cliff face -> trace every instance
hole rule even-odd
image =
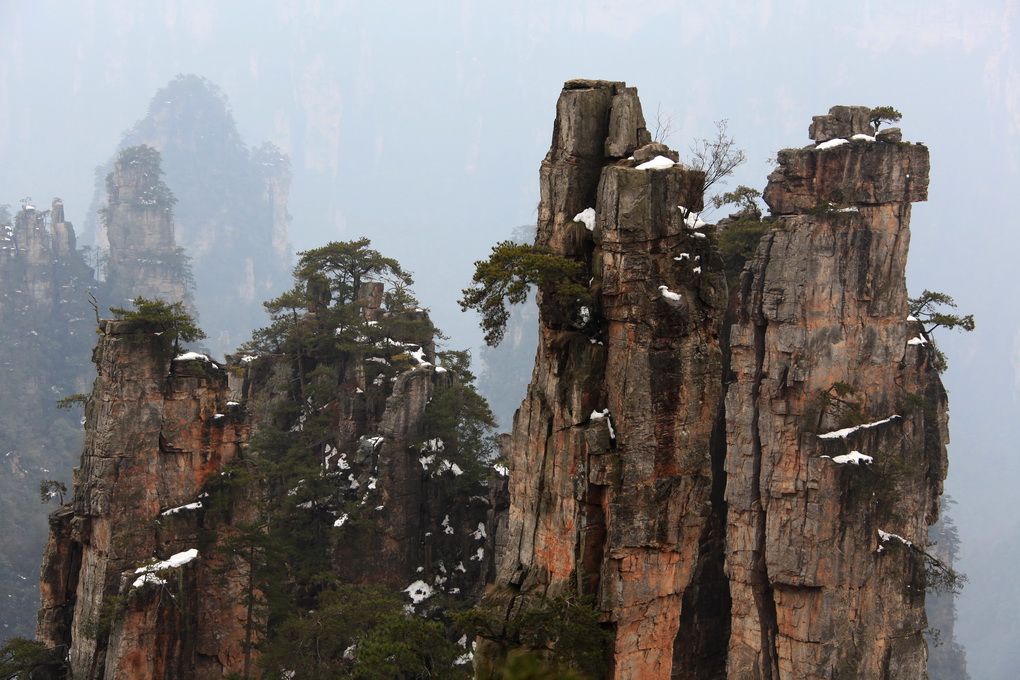
[[[193,667],[198,678],[212,657],[230,669],[238,645],[236,597],[229,578],[220,583],[215,577],[215,560],[206,555],[144,580],[137,571],[143,565],[186,553],[198,545],[202,490],[241,449],[248,437],[248,424],[238,408],[226,405],[230,401],[225,370],[203,360],[174,361],[172,350],[148,330],[130,322],[105,320],[94,356],[98,374],[87,409],[87,437],[81,465],[75,472],[75,493],[71,502],[51,515],[51,534],[42,569],[42,600],[38,636],[52,646],[69,645],[73,677],[186,677]],[[204,625],[211,617],[217,624],[214,640]]]
[[[776,216],[743,274],[731,315],[726,319],[727,289],[712,242],[684,218],[701,208],[701,174],[660,159],[659,169],[640,169],[640,162],[669,151],[657,146],[640,149],[648,140],[635,91],[620,83],[570,81],[559,98],[552,148],[542,165],[538,241],[590,267],[592,309],[570,316],[540,297],[541,327],[533,380],[515,423],[510,449],[509,542],[500,562],[496,586],[509,618],[539,597],[573,590],[594,594],[602,619],[615,633],[609,676],[616,678],[925,678],[925,528],[934,521],[946,467],[946,398],[917,322],[909,320],[905,278],[910,202],[927,197],[927,149],[898,142],[898,131],[847,139],[870,132],[865,108],[838,106],[811,127],[823,144],[783,152],[764,196]],[[591,232],[573,217],[593,206],[595,219]]]
[[[420,444],[428,402],[455,381],[450,373],[431,364],[431,340],[421,342],[422,361],[396,372],[392,379],[375,379],[387,361],[379,357],[345,363],[341,368],[323,366],[305,385],[308,397],[297,410],[287,408],[292,388],[302,380],[287,357],[248,358],[223,367],[198,354],[177,356],[158,334],[133,322],[104,320],[94,358],[99,374],[87,407],[87,439],[72,501],[51,515],[51,531],[42,569],[42,605],[37,636],[51,646],[68,646],[72,677],[139,678],[218,678],[228,673],[254,671],[252,646],[266,630],[262,584],[253,573],[265,548],[261,539],[277,521],[295,521],[271,515],[271,492],[296,506],[297,530],[326,531],[325,541],[304,546],[344,582],[381,584],[393,590],[411,589],[423,599],[442,593],[461,599],[477,595],[490,565],[488,502],[456,488],[458,467],[443,464],[442,442]],[[292,489],[277,490],[256,475],[247,476],[269,449],[251,438],[281,431],[288,440],[286,457],[297,458],[294,447],[310,446],[319,478],[301,479]],[[377,306],[366,314],[383,315]]]
[[[649,141],[635,90],[617,82],[571,81],[559,100],[552,148],[542,165],[538,242],[590,263],[595,300],[585,327],[564,327],[543,300],[538,356],[532,384],[516,419],[510,450],[510,542],[500,564],[498,583],[526,596],[558,595],[570,589],[598,594],[599,609],[616,630],[613,658],[617,677],[668,677],[679,630],[681,602],[698,567],[698,547],[708,527],[712,481],[711,434],[722,399],[720,334],[726,304],[724,279],[712,269],[714,256],[703,234],[686,226],[684,209],[701,210],[703,174],[676,167],[659,170],[640,169],[625,159]],[[590,231],[573,216],[594,207],[594,229]]]
[[[946,470],[947,401],[921,324],[909,318],[905,276],[911,201],[926,198],[928,159],[925,147],[901,143],[897,129],[872,136],[864,108],[838,107],[813,122],[814,146],[783,151],[764,195],[774,214],[735,291],[729,292],[710,230],[691,215],[702,208],[704,174],[677,164],[675,151],[649,141],[636,91],[614,81],[568,81],[559,100],[551,150],[543,161],[537,243],[584,264],[591,300],[571,302],[539,292],[539,344],[531,386],[504,447],[510,471],[507,489],[495,484],[488,501],[464,483],[447,443],[434,436],[431,408],[457,384],[436,362],[431,323],[420,309],[387,316],[381,284],[365,283],[347,311],[331,307],[329,294],[309,283],[307,313],[274,320],[292,323],[286,352],[220,366],[203,357],[177,357],[155,330],[124,321],[104,321],[94,358],[99,374],[87,408],[87,439],[72,501],[54,513],[44,565],[38,636],[52,646],[67,645],[74,677],[213,678],[250,669],[250,650],[266,625],[258,572],[261,534],[281,530],[316,547],[309,559],[343,582],[403,589],[417,604],[439,593],[473,602],[486,578],[495,580],[484,605],[510,621],[558,596],[589,595],[610,638],[608,678],[855,679],[926,679],[924,599],[931,565],[924,551]],[[122,201],[157,227],[163,216],[150,213],[127,169],[115,183]],[[173,242],[143,229],[134,249],[170,248]],[[303,605],[315,602],[314,589],[291,574],[291,592]],[[480,640],[481,674],[501,652]],[[265,477],[245,477],[266,457],[276,466]],[[299,459],[311,462],[290,478],[279,471]],[[291,514],[268,514],[273,501]],[[328,325],[342,311],[344,328]]]
[[[935,521],[947,463],[946,396],[925,345],[911,340],[920,337],[919,324],[909,318],[904,272],[909,241],[910,201],[926,199],[928,156],[926,147],[869,139],[870,128],[850,127],[848,141],[780,152],[778,170],[771,175],[765,197],[777,218],[743,277],[739,311],[730,331],[732,381],[726,399],[728,536],[727,562],[733,606],[729,677],[876,678],[925,678],[924,563],[904,542],[925,546],[928,525]],[[871,464],[837,463],[853,450],[874,458]],[[862,429],[839,432],[848,425],[862,425]],[[881,531],[903,538],[886,540]]]

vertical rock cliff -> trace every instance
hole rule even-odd
[[[728,537],[726,562],[733,603],[728,669],[730,678],[925,678],[924,557],[911,546],[925,546],[928,526],[935,521],[947,463],[946,397],[917,322],[909,318],[905,275],[911,201],[926,200],[929,162],[926,147],[899,142],[897,129],[874,138],[864,107],[836,107],[812,126],[817,145],[781,151],[764,196],[776,218],[741,279],[740,306],[730,330],[731,376],[726,400]]]
[[[518,595],[512,608],[527,607],[527,600],[574,591],[598,594],[598,607],[615,631],[614,676],[623,678],[668,677],[679,632],[681,603],[698,566],[699,544],[708,528],[712,482],[711,439],[722,398],[720,338],[727,293],[705,233],[688,227],[688,212],[702,209],[703,174],[666,162],[661,169],[643,169],[642,164],[670,151],[650,144],[635,89],[605,81],[570,81],[560,97],[551,150],[542,164],[538,241],[562,255],[583,259],[589,267],[594,301],[590,309],[567,315],[540,298],[541,319],[539,348],[532,385],[516,418],[510,449],[510,541],[501,560],[497,582]],[[591,230],[573,218],[591,207],[595,212]]]
[[[336,363],[307,367],[285,355],[240,358],[224,367],[197,353],[177,354],[157,328],[132,321],[104,319],[93,359],[99,372],[87,407],[87,438],[71,501],[50,516],[51,531],[42,569],[42,599],[37,636],[51,647],[68,648],[70,670],[75,678],[219,678],[228,673],[257,672],[252,644],[266,635],[266,601],[262,587],[285,588],[294,599],[306,602],[316,587],[282,571],[284,582],[270,584],[253,570],[272,568],[266,535],[292,530],[299,542],[313,536],[299,557],[334,573],[344,583],[369,583],[408,593],[408,607],[436,596],[470,600],[478,595],[491,564],[489,502],[459,478],[465,472],[449,460],[451,442],[427,439],[429,403],[457,384],[453,372],[434,365],[433,329],[424,312],[414,312],[416,342],[395,340],[339,354]],[[382,284],[369,283],[364,314],[377,323],[387,314],[380,306]],[[311,463],[282,487],[273,481],[283,467],[305,460]],[[278,456],[266,474],[258,474],[260,458]]]
[[[42,569],[42,603],[37,636],[51,646],[68,646],[72,677],[105,678],[213,677],[203,672],[211,657],[216,660],[215,677],[239,657],[236,579],[216,579],[213,558],[188,552],[199,548],[203,488],[239,453],[247,439],[248,425],[240,409],[230,402],[225,370],[205,360],[174,360],[173,349],[149,328],[131,322],[104,320],[100,326],[100,341],[94,353],[98,374],[87,408],[87,436],[80,468],[76,469],[74,499],[51,516],[51,533]]]
[[[516,417],[510,447],[508,541],[488,603],[510,620],[549,597],[571,592],[596,594],[596,607],[614,639],[607,678],[925,678],[926,527],[935,520],[946,467],[946,399],[923,331],[909,315],[904,272],[909,238],[910,202],[927,197],[928,149],[901,142],[897,128],[874,137],[865,107],[838,107],[813,122],[814,146],[781,152],[764,197],[775,215],[727,310],[727,290],[712,240],[689,214],[702,208],[702,175],[675,163],[677,155],[649,141],[635,89],[604,81],[569,81],[560,96],[551,150],[543,162],[537,243],[587,265],[593,301],[589,309],[564,310],[540,294],[540,340],[531,387]]]
[[[676,153],[649,138],[636,90],[618,82],[573,79],[560,95],[550,151],[542,163],[537,244],[583,265],[584,300],[538,291],[539,344],[531,383],[510,435],[501,442],[510,476],[484,496],[478,457],[460,456],[460,441],[481,435],[459,429],[458,357],[438,366],[433,326],[404,289],[388,292],[362,276],[390,265],[363,240],[307,252],[294,289],[269,305],[273,324],[251,342],[263,355],[232,357],[225,367],[195,353],[179,355],[161,328],[128,320],[102,321],[93,359],[99,372],[86,411],[87,438],[71,502],[51,514],[37,635],[51,647],[66,647],[73,677],[212,678],[252,670],[253,645],[275,625],[262,608],[272,597],[291,598],[290,620],[311,625],[301,635],[316,636],[319,578],[404,591],[420,615],[445,597],[473,602],[488,578],[476,668],[482,678],[520,645],[555,658],[565,644],[528,628],[564,600],[597,619],[584,634],[607,633],[605,678],[925,680],[925,593],[941,566],[925,550],[946,471],[947,405],[930,339],[909,312],[905,276],[911,202],[927,198],[928,149],[902,141],[898,128],[876,134],[863,107],[835,107],[809,128],[814,145],[781,151],[764,195],[773,215],[735,290],[728,290],[712,228],[695,218],[703,206],[704,172],[684,167]],[[169,217],[172,198],[147,161],[155,151],[136,146],[110,179],[111,287],[125,286],[128,263],[154,283],[128,296],[183,297]],[[73,231],[60,220],[46,242],[26,214],[10,232],[37,264],[73,248]],[[374,267],[334,281],[322,272],[352,247]],[[345,642],[325,662],[334,669],[352,660]],[[24,270],[25,289],[55,297]],[[290,664],[303,651],[285,644],[281,659]],[[118,223],[143,227],[119,235]]]

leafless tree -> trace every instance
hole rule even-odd
[[[655,123],[655,127],[653,133],[653,141],[663,143],[676,131],[676,119],[674,113],[662,110],[661,105],[657,107]]]
[[[699,139],[690,147],[691,155],[688,165],[693,169],[705,172],[705,192],[708,193],[711,187],[733,173],[734,170],[746,161],[746,155],[744,150],[737,148],[734,140],[727,132],[728,120],[715,121],[716,129],[715,139]]]

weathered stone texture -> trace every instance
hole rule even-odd
[[[874,135],[874,128],[870,121],[870,108],[861,106],[833,106],[827,115],[815,116],[812,123],[809,127],[808,136],[817,143],[821,143],[835,139],[846,139],[857,134]]]
[[[508,545],[498,568],[497,583],[521,594],[508,608],[526,606],[529,598],[578,590],[595,594],[606,621],[615,624],[614,678],[669,677],[680,620],[681,600],[691,580],[710,508],[711,468],[709,440],[722,397],[720,335],[726,288],[707,241],[686,228],[680,205],[701,209],[703,174],[682,169],[644,170],[614,163],[643,139],[644,121],[634,100],[627,99],[623,113],[615,109],[621,100],[612,93],[633,91],[616,83],[570,81],[559,99],[553,145],[542,166],[538,242],[590,264],[593,321],[571,325],[543,299],[539,349],[533,381],[517,416],[510,446],[510,509]],[[575,214],[594,206],[597,217],[593,233],[572,220]],[[634,140],[609,156],[598,152],[610,148],[609,135]],[[598,124],[607,119],[618,121],[613,132]]]
[[[927,200],[929,164],[928,151],[925,146],[858,139],[830,148],[785,149],[778,153],[779,166],[769,177],[769,182],[763,196],[774,214],[782,215],[803,213],[830,203],[837,207],[902,203]]]
[[[784,150],[764,195],[774,211],[783,214],[761,241],[755,258],[744,272],[739,310],[730,332],[732,381],[726,397],[728,535],[726,564],[733,601],[728,678],[925,678],[924,566],[919,554],[895,541],[881,543],[879,529],[924,546],[928,524],[934,521],[946,467],[947,422],[945,393],[924,346],[906,344],[920,333],[918,323],[909,320],[904,271],[909,240],[910,201],[926,198],[928,158],[925,147],[856,140],[831,149]],[[840,382],[854,389],[845,399],[858,402],[856,421],[877,422],[896,415],[890,422],[830,440],[817,435],[846,426],[847,412],[836,403],[826,407],[818,400],[824,391],[834,395]],[[874,457],[873,465],[836,464],[831,458],[855,450]],[[827,200],[847,209],[814,209]]]
[[[782,151],[765,195],[777,216],[743,275],[727,328],[722,327],[728,293],[710,242],[686,227],[680,206],[700,210],[702,176],[679,167],[657,171],[636,170],[636,161],[666,152],[653,146],[635,150],[635,162],[599,152],[629,114],[634,131],[645,125],[632,101],[621,114],[614,109],[621,84],[571,80],[558,101],[553,146],[543,162],[537,242],[585,263],[593,300],[588,321],[540,292],[540,338],[533,379],[511,434],[508,538],[488,604],[512,616],[535,598],[577,590],[595,594],[603,619],[615,632],[610,678],[881,679],[925,677],[924,561],[920,550],[880,537],[880,529],[923,546],[946,470],[946,398],[927,347],[907,342],[921,331],[909,316],[905,279],[910,201],[926,198],[928,159],[925,147],[862,138],[827,147]],[[872,132],[865,107],[837,107],[813,126],[818,140]],[[830,440],[817,436],[850,424],[891,420]],[[875,458],[872,466],[833,462],[853,449]],[[594,231],[572,220],[576,213],[595,207]],[[821,400],[823,391],[853,405]]]
[[[53,646],[67,645],[73,677],[205,680],[244,670],[246,644],[248,568],[225,544],[242,523],[267,522],[255,501],[267,491],[256,481],[227,500],[218,499],[215,483],[229,461],[261,454],[248,448],[253,430],[279,424],[276,407],[293,399],[292,389],[298,382],[293,361],[281,356],[234,363],[229,369],[206,360],[173,360],[172,349],[158,335],[133,322],[103,320],[94,359],[99,374],[87,407],[87,438],[71,501],[51,515],[51,532],[42,570],[43,605],[39,615],[38,637]],[[314,379],[317,393],[330,395],[323,404],[308,405],[291,431],[300,431],[311,410],[327,415],[329,437],[321,450],[324,470],[344,471],[333,478],[357,509],[359,522],[328,528],[330,539],[320,548],[342,582],[374,584],[399,591],[422,579],[440,591],[473,602],[492,568],[491,537],[498,521],[486,499],[454,486],[455,473],[440,468],[442,454],[430,469],[419,461],[426,408],[437,389],[452,385],[452,373],[425,363],[395,373],[394,380],[368,381],[361,357]],[[152,560],[163,560],[195,547],[199,558],[160,576],[166,582],[135,585],[137,568]],[[265,620],[255,612],[255,638],[259,637]],[[430,329],[421,344],[433,352]],[[420,330],[432,325],[416,314]],[[377,306],[366,314],[386,314]],[[203,505],[218,502],[216,512]]]
[[[247,440],[247,423],[228,412],[217,416],[225,401],[226,381],[223,369],[202,361],[172,361],[171,350],[132,322],[104,321],[94,358],[99,373],[88,408],[89,427],[81,466],[75,473],[75,494],[71,503],[53,514],[52,530],[43,565],[43,605],[39,617],[38,636],[50,645],[70,645],[70,664],[75,677],[186,677],[180,669],[197,665],[193,641],[182,635],[207,608],[228,610],[236,593],[225,592],[214,578],[198,575],[198,563],[182,567],[180,577],[191,585],[181,592],[195,592],[200,581],[203,594],[183,610],[169,596],[170,591],[154,585],[133,588],[134,569],[151,558],[163,559],[196,546],[197,530],[184,511],[182,517],[160,517],[163,511],[195,502],[206,481],[237,453],[241,441]],[[238,631],[219,614],[221,637],[237,639]]]

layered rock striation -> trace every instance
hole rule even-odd
[[[54,512],[42,570],[42,599],[37,636],[50,647],[67,648],[71,675],[84,678],[219,678],[230,673],[257,673],[255,644],[266,632],[266,586],[314,591],[308,583],[267,584],[264,570],[273,568],[266,536],[292,531],[298,541],[317,532],[298,557],[331,570],[341,582],[371,584],[409,592],[408,606],[436,595],[469,600],[477,596],[492,566],[490,502],[458,479],[462,470],[450,462],[440,440],[422,441],[429,402],[457,381],[451,372],[434,365],[431,336],[417,338],[417,359],[401,356],[401,366],[389,367],[396,348],[370,349],[311,372],[287,355],[233,358],[225,367],[195,352],[178,355],[155,328],[126,320],[103,320],[94,357],[98,374],[87,408],[87,439],[71,502]],[[312,466],[281,489],[272,480],[285,465],[308,458]],[[381,283],[379,289],[364,314],[380,318]],[[258,474],[260,459],[275,456],[268,477]],[[418,328],[433,330],[422,312],[417,312]],[[298,384],[304,397],[294,402]]]
[[[681,602],[698,567],[699,545],[710,525],[712,477],[712,430],[722,402],[722,325],[726,302],[726,286],[705,233],[689,227],[689,211],[701,210],[704,174],[667,163],[662,169],[644,169],[630,157],[650,142],[634,88],[602,81],[570,81],[560,97],[551,150],[542,164],[538,243],[587,263],[593,296],[590,309],[576,312],[571,323],[540,294],[541,325],[534,377],[515,422],[511,445],[509,544],[500,562],[497,584],[512,591],[510,612],[534,599],[574,592],[597,594],[598,608],[616,633],[613,661],[615,677],[669,677],[680,623]],[[574,217],[592,207],[595,219],[590,230]]]
[[[875,138],[864,107],[837,107],[812,125],[819,144],[782,152],[765,194],[774,217],[729,301],[717,251],[690,212],[701,210],[703,174],[674,163],[676,155],[649,142],[635,89],[606,81],[569,81],[560,96],[551,150],[543,161],[537,243],[585,263],[592,300],[584,309],[565,310],[554,298],[539,293],[540,336],[533,378],[511,437],[508,540],[488,602],[509,620],[548,597],[572,592],[592,595],[613,641],[607,678],[925,678],[926,528],[935,520],[946,467],[946,399],[922,326],[909,317],[905,273],[911,201],[927,198],[928,149],[898,142],[898,129]]]
[[[231,401],[226,370],[206,360],[174,360],[173,349],[146,327],[133,322],[104,320],[100,326],[100,341],[94,353],[98,374],[87,408],[87,437],[80,467],[75,470],[75,492],[71,502],[51,514],[51,532],[42,569],[42,605],[37,636],[51,647],[67,647],[72,677],[216,677],[237,665],[239,643],[238,574],[217,579],[216,568],[224,561],[205,552],[185,561],[198,546],[202,524],[202,491],[241,451],[248,439],[249,425],[240,407],[226,405]],[[146,577],[145,567],[176,557],[175,567],[162,565]]]
[[[860,127],[861,107],[837,107],[832,114],[855,113],[842,138],[782,153],[764,195],[776,218],[742,277],[738,312],[730,329],[731,379],[726,398],[728,535],[726,563],[732,598],[732,624],[728,668],[730,678],[925,678],[925,559],[915,547],[926,545],[927,527],[935,521],[947,465],[946,397],[919,323],[909,317],[905,277],[911,201],[926,200],[929,154],[924,146],[877,141]]]
[[[330,307],[330,295],[309,282],[307,312],[278,316],[279,351],[218,364],[201,355],[180,355],[159,329],[128,320],[102,321],[94,359],[99,373],[87,406],[87,438],[71,502],[53,513],[44,564],[38,634],[50,647],[66,647],[72,677],[211,678],[253,671],[254,644],[266,628],[262,589],[283,585],[301,606],[314,603],[313,568],[330,572],[338,581],[404,590],[416,605],[438,593],[472,602],[490,578],[484,607],[514,625],[558,597],[587,596],[610,639],[605,677],[757,680],[858,678],[923,680],[926,676],[924,599],[934,563],[924,550],[947,468],[947,402],[930,339],[909,313],[905,277],[911,202],[927,198],[928,153],[924,146],[902,143],[897,129],[876,136],[862,107],[836,107],[812,123],[813,145],[781,151],[764,196],[774,214],[736,289],[729,292],[711,230],[695,217],[703,206],[704,173],[682,166],[677,153],[649,139],[636,91],[617,81],[568,81],[559,99],[551,148],[542,164],[537,244],[583,264],[584,299],[538,291],[539,343],[531,385],[503,447],[509,469],[508,485],[494,484],[488,499],[463,480],[451,444],[435,436],[435,407],[457,379],[436,364],[433,327],[422,310],[385,311],[381,283],[366,283],[346,311]],[[117,268],[148,261],[155,288],[132,292],[161,298],[183,289],[161,253],[177,252],[168,226],[170,198],[151,173],[122,160],[112,180],[110,285],[124,285]],[[264,573],[270,549],[259,537],[272,532],[296,545],[308,538],[308,569],[285,584],[270,584]],[[508,649],[479,639],[477,669],[483,677]],[[144,226],[133,236],[117,237],[118,219]],[[35,250],[74,251],[67,235]]]

